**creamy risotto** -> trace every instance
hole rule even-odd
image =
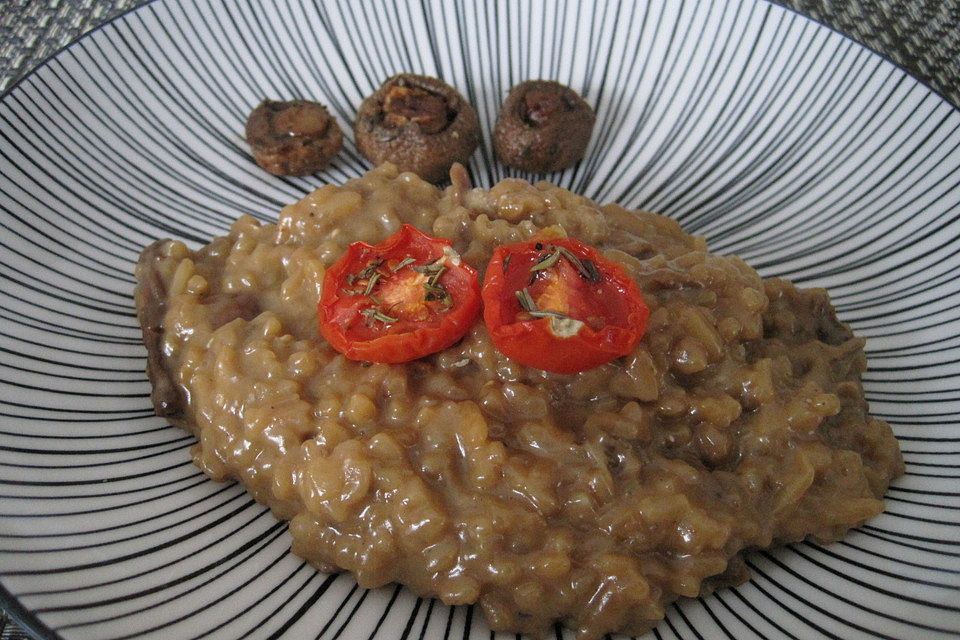
[[[341,186],[327,185],[281,211],[276,225],[241,217],[224,236],[195,252],[176,241],[159,241],[146,249],[137,268],[137,305],[147,347],[157,413],[196,434],[195,463],[216,480],[236,479],[290,525],[295,551],[323,571],[349,570],[365,588],[396,582],[449,604],[479,603],[493,629],[543,634],[558,620],[588,640],[616,630],[639,633],[657,624],[672,601],[745,580],[743,552],[804,539],[833,540],[883,510],[882,495],[904,466],[889,425],[869,415],[859,379],[865,365],[862,341],[837,319],[824,290],[797,288],[785,280],[764,279],[737,257],[711,255],[704,241],[663,216],[595,203],[550,184],[505,180],[488,190],[470,188],[463,168],[456,165],[446,191],[386,165]],[[404,223],[451,241],[464,259],[481,273],[495,247],[535,235],[571,236],[598,248],[636,280],[651,312],[646,335],[631,354],[580,374],[558,375],[520,366],[495,350],[481,320],[457,345],[403,366],[348,361],[318,336],[316,309],[326,268],[354,241],[380,242]]]

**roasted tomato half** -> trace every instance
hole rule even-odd
[[[495,346],[504,354],[522,364],[557,373],[573,373],[596,367],[631,352],[644,335],[649,311],[635,282],[615,263],[605,258],[595,249],[574,239],[565,238],[546,241],[532,241],[502,246],[496,249],[486,271],[483,287],[484,319]]]
[[[471,328],[481,308],[480,289],[476,271],[460,259],[449,241],[428,236],[410,225],[403,225],[399,231],[376,247],[360,242],[352,244],[341,258],[327,270],[318,310],[320,332],[334,348],[353,360],[386,363],[400,363],[417,359],[451,346]]]

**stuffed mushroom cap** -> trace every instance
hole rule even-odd
[[[439,79],[411,74],[400,74],[387,79],[374,94],[366,98],[360,106],[355,125],[356,144],[361,153],[376,166],[384,162],[392,162],[402,171],[410,171],[431,182],[441,182],[446,178],[451,167],[456,162],[466,163],[480,142],[481,136],[477,113],[459,92]]]
[[[590,139],[595,121],[594,110],[572,89],[555,81],[533,80],[521,83],[511,89],[500,111],[494,133],[494,147],[497,155],[504,164],[522,170],[538,173],[555,171],[569,167],[582,159]]]
[[[270,173],[277,175],[300,176],[313,174],[328,164],[339,151],[342,145],[342,130],[323,105],[308,100],[278,101],[264,100],[251,113],[246,122],[245,135],[256,163]]]

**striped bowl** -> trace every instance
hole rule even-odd
[[[890,63],[835,32],[763,0],[694,3],[399,0],[381,3],[283,0],[268,4],[197,0],[152,3],[102,27],[56,55],[0,98],[0,601],[39,638],[91,639],[148,638],[491,638],[478,610],[418,598],[401,587],[361,590],[349,575],[321,575],[290,554],[287,529],[235,485],[210,482],[189,461],[191,438],[152,414],[132,296],[133,266],[140,249],[159,236],[178,236],[194,246],[222,232],[242,212],[272,220],[280,207],[325,182],[341,182],[368,169],[348,134],[344,150],[326,171],[308,178],[274,178],[254,166],[242,138],[242,122],[261,99],[314,98],[328,105],[347,133],[359,102],[385,78],[403,70],[439,76],[458,88],[477,107],[486,138],[469,165],[474,179],[486,187],[512,173],[493,160],[489,135],[502,99],[513,84],[531,78],[554,78],[578,90],[595,107],[599,121],[585,159],[574,168],[545,177],[594,199],[663,212],[709,240],[713,251],[739,254],[763,273],[829,289],[843,319],[868,340],[865,388],[873,412],[893,424],[907,460],[907,473],[889,491],[887,512],[830,546],[807,543],[750,555],[751,582],[673,606],[650,638],[947,638],[960,631],[960,112]]]

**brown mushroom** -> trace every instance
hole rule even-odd
[[[323,105],[307,100],[279,101],[265,100],[252,111],[246,123],[245,135],[257,164],[270,173],[277,175],[302,176],[312,174],[324,167],[339,151],[342,145],[342,133],[339,126]]]
[[[481,135],[477,113],[459,92],[439,79],[411,74],[400,74],[387,79],[374,94],[366,98],[360,106],[355,125],[356,144],[361,153],[374,164],[393,162],[401,171],[411,171],[431,182],[439,182],[445,179],[454,162],[465,163],[480,143]]]
[[[504,164],[522,170],[539,173],[564,169],[582,159],[590,139],[595,121],[594,111],[575,91],[564,85],[553,81],[534,80],[521,83],[511,89],[499,114],[494,133],[494,145],[497,156]]]

